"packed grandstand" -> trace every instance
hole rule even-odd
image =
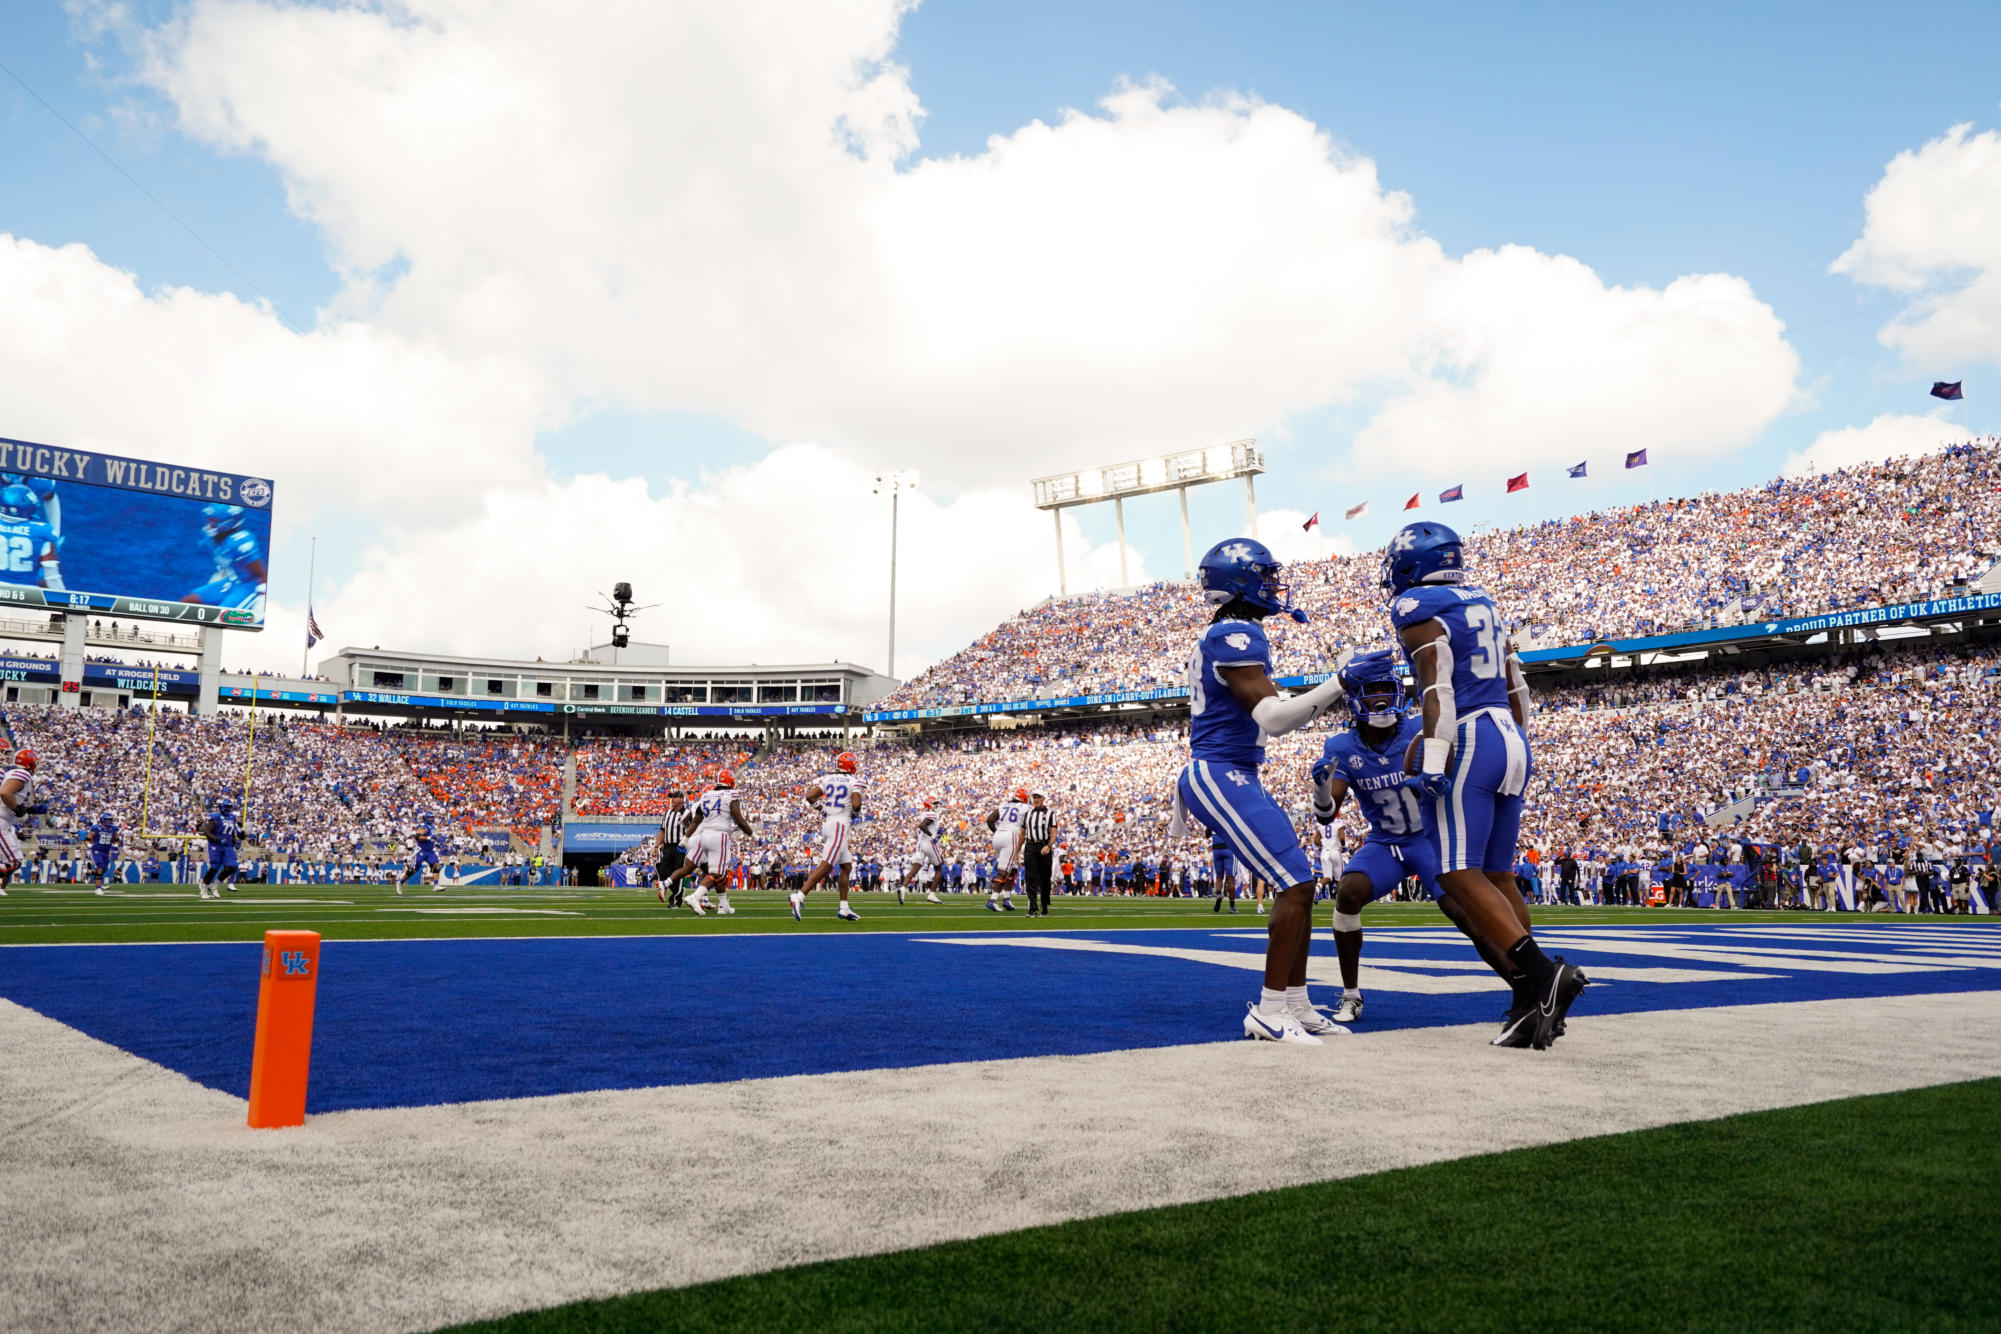
[[[1007,790],[1026,785],[1051,797],[1069,864],[1151,869],[1205,866],[1206,842],[1170,839],[1167,814],[1173,777],[1185,759],[1185,716],[1168,704],[1113,722],[1101,715],[1026,727],[796,741],[736,732],[699,740],[361,722],[278,712],[201,717],[175,710],[80,711],[10,703],[4,723],[14,742],[40,751],[50,812],[32,830],[44,850],[72,845],[82,826],[109,810],[127,832],[128,850],[172,851],[168,835],[194,833],[206,807],[222,794],[244,799],[247,840],[268,857],[322,862],[397,855],[418,817],[435,817],[446,852],[488,858],[535,845],[566,818],[650,819],[730,766],[760,831],[749,859],[781,871],[811,862],[803,793],[842,747],[860,752],[866,804],[856,837],[864,864],[903,856],[925,801],[945,811],[946,859],[974,869],[987,851],[983,816]],[[2001,647],[1979,628],[1964,632],[1539,677],[1533,730],[1536,769],[1523,840],[1538,862],[1655,859],[1707,842],[1943,859],[1988,845],[2001,743]],[[1552,642],[1923,598],[1960,589],[1995,563],[1999,445],[1992,439],[1937,455],[1484,535],[1468,563],[1530,637]],[[1189,584],[1160,584],[1136,592],[1057,601],[1014,618],[910,683],[892,704],[1013,698],[1046,686],[1133,689],[1176,681],[1204,610]],[[1367,644],[1384,637],[1373,555],[1293,566],[1295,590],[1332,640]],[[1273,742],[1268,781],[1313,843],[1306,772],[1324,737],[1317,728]],[[1274,624],[1284,669],[1325,669],[1322,643]],[[1704,819],[1747,796],[1744,816],[1720,836]]]

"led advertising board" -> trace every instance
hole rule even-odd
[[[268,479],[0,438],[0,604],[256,630],[263,629],[274,487]]]

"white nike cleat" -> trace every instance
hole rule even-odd
[[[927,893],[925,897],[927,902],[940,905],[941,901],[935,893]]]
[[[1342,1024],[1353,1023],[1361,1018],[1364,1008],[1363,996],[1357,995],[1353,997],[1343,996],[1333,1014],[1333,1021]]]
[[[803,909],[804,896],[803,892],[794,891],[789,897],[789,903],[794,920],[803,920]]]
[[[403,893],[403,889],[401,883],[397,883],[394,887],[395,893],[400,897]]]
[[[1012,912],[1016,910],[1011,898],[1003,898],[1001,901],[1002,910],[1006,912]]]
[[[1245,1037],[1256,1040],[1305,1045],[1324,1045],[1320,1038],[1306,1032],[1289,1010],[1276,1016],[1263,1012],[1256,1002],[1249,1004],[1244,1024]]]
[[[104,888],[100,886],[93,889],[96,896],[104,896],[105,892]]]
[[[837,911],[836,915],[839,919],[851,921],[859,921],[861,916],[844,902]]]
[[[1266,915],[1267,909],[1261,902],[1257,908],[1258,915]]]
[[[989,898],[986,905],[988,911],[995,912],[1001,911],[1000,907],[995,899]]]
[[[1348,1036],[1350,1031],[1310,1005],[1292,1007],[1292,1013],[1302,1030],[1312,1036]]]
[[[696,916],[705,915],[706,909],[703,897],[699,894],[688,900],[688,905]]]

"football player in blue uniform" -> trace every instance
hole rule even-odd
[[[1347,794],[1354,793],[1369,825],[1368,837],[1341,870],[1334,895],[1333,930],[1344,990],[1332,1019],[1339,1024],[1359,1020],[1365,1005],[1359,986],[1359,962],[1363,941],[1360,912],[1367,904],[1392,892],[1405,879],[1413,876],[1504,980],[1508,977],[1505,961],[1471,931],[1462,910],[1442,892],[1437,880],[1438,854],[1426,835],[1422,804],[1405,780],[1408,761],[1424,731],[1421,717],[1407,710],[1403,684],[1390,651],[1382,650],[1352,657],[1340,674],[1354,725],[1330,737],[1312,771],[1315,813],[1326,845],[1334,840],[1332,825]]]
[[[0,581],[18,584],[36,584],[45,589],[61,591],[65,588],[59,565],[60,537],[44,516],[43,504],[31,488],[17,483],[0,487],[0,571]]]
[[[403,886],[413,875],[418,876],[420,885],[425,868],[429,868],[434,880],[434,892],[443,892],[442,865],[436,845],[435,817],[427,812],[421,818],[419,826],[411,839],[412,858],[402,869],[395,882],[395,892],[400,896],[403,892]]]
[[[225,797],[217,800],[214,810],[204,823],[203,831],[207,848],[207,865],[201,876],[199,898],[220,900],[224,886],[235,893],[241,828],[232,799]]]
[[[210,547],[215,567],[211,579],[182,598],[185,602],[232,608],[252,607],[264,596],[267,574],[264,553],[258,541],[244,526],[245,509],[235,505],[211,504],[203,508],[203,535]]]
[[[62,518],[62,506],[56,483],[47,478],[20,473],[0,473],[0,489],[17,485],[26,487],[36,498],[40,511],[36,517],[48,525],[58,544],[61,540]]]
[[[1230,912],[1235,913],[1237,909],[1237,888],[1236,865],[1228,845],[1219,834],[1212,834],[1211,862],[1212,866],[1214,895],[1212,912],[1220,913],[1227,893]]]
[[[1465,584],[1462,542],[1456,532],[1440,523],[1422,521],[1404,526],[1389,543],[1383,563],[1383,587],[1389,596],[1391,620],[1408,660],[1423,708],[1419,772],[1406,780],[1423,802],[1427,834],[1439,856],[1438,880],[1474,935],[1502,958],[1514,999],[1494,1046],[1546,1048],[1561,1033],[1567,1010],[1588,981],[1576,966],[1545,955],[1530,934],[1527,909],[1516,886],[1513,870],[1531,754],[1525,732],[1529,691],[1507,627],[1494,603],[1481,589]]]
[[[89,848],[92,861],[92,873],[96,894],[102,896],[122,840],[121,832],[112,813],[105,810],[88,832]]]
[[[1272,653],[1261,622],[1275,612],[1306,619],[1287,599],[1278,562],[1261,542],[1241,537],[1217,544],[1200,561],[1199,582],[1215,614],[1189,662],[1191,760],[1176,781],[1175,834],[1186,828],[1181,815],[1190,811],[1251,875],[1278,889],[1269,923],[1263,991],[1244,1019],[1246,1037],[1318,1046],[1321,1034],[1346,1033],[1310,1005],[1306,983],[1315,875],[1288,814],[1263,789],[1260,778],[1265,738],[1287,734],[1316,719],[1342,697],[1337,677],[1292,698],[1281,697],[1271,678]]]

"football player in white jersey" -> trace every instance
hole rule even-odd
[[[830,874],[835,874],[839,901],[836,916],[845,921],[859,921],[859,916],[849,904],[850,881],[854,863],[851,822],[861,807],[861,786],[858,776],[858,761],[852,753],[843,752],[836,757],[832,772],[819,778],[804,795],[809,808],[817,812],[823,821],[820,857],[800,889],[788,896],[794,919],[803,919],[803,900]]]
[[[1013,911],[1012,893],[1023,840],[1023,824],[1032,806],[1029,791],[1024,787],[1015,789],[1010,800],[1004,801],[985,818],[992,835],[994,873],[990,882],[987,906],[989,911]]]
[[[695,891],[686,901],[696,916],[707,913],[706,889],[718,889],[718,900],[714,906],[719,916],[735,914],[727,894],[727,877],[734,866],[732,826],[748,839],[755,833],[743,815],[735,787],[734,773],[726,768],[715,776],[714,786],[693,802],[686,862],[669,877],[669,886],[692,874],[700,876]]]
[[[23,864],[19,828],[22,817],[46,813],[47,806],[36,802],[34,792],[38,755],[31,749],[23,748],[16,751],[13,765],[0,780],[0,896],[4,896],[6,886]]]
[[[926,901],[935,904],[941,903],[936,891],[941,855],[939,844],[942,834],[942,826],[931,799],[923,801],[923,813],[916,826],[915,848],[912,857],[913,881],[924,888]]]

